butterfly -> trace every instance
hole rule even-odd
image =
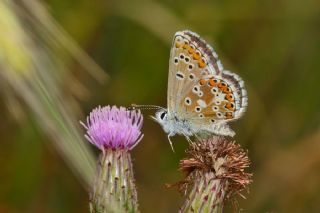
[[[184,135],[190,142],[190,137],[204,134],[213,134],[233,137],[236,133],[226,124],[241,117],[247,109],[247,93],[244,87],[244,81],[237,75],[229,71],[224,70],[223,66],[213,48],[208,44],[197,34],[190,31],[186,30],[177,32],[174,37],[170,54],[168,83],[167,100],[167,109],[159,107],[153,119],[161,125],[166,133],[168,133],[168,138],[171,145],[170,137],[177,134]]]

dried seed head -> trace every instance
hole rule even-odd
[[[233,194],[238,194],[243,197],[245,197],[240,193],[252,182],[251,178],[252,174],[245,172],[245,168],[249,167],[250,163],[247,152],[242,149],[238,143],[228,141],[222,137],[211,137],[211,138],[191,144],[187,152],[188,157],[180,161],[180,170],[185,171],[187,175],[186,179],[180,183],[180,190],[186,191],[187,187],[194,182],[195,174],[202,172],[213,172],[216,178],[221,180],[221,183],[225,184],[226,194],[226,198],[230,198]]]

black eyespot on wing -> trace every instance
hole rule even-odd
[[[178,73],[176,74],[177,78],[182,79],[184,78],[184,75],[180,73]]]

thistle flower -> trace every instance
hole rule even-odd
[[[122,107],[119,108],[107,106],[105,107],[99,107],[93,110],[87,118],[87,124],[81,123],[87,131],[85,136],[89,142],[99,148],[102,152],[100,157],[96,176],[91,195],[90,208],[90,212],[138,212],[137,195],[132,168],[131,157],[129,151],[133,149],[139,142],[142,139],[143,135],[140,130],[143,122],[143,118],[140,111],[132,110],[128,110]]]
[[[101,108],[100,106],[93,110],[87,118],[87,124],[81,124],[86,128],[87,132],[85,136],[89,142],[98,147],[102,151],[109,149],[126,149],[130,150],[134,148],[139,142],[143,136],[140,131],[143,122],[143,118],[140,111],[131,110],[127,110],[123,107],[118,108],[114,106],[112,107],[108,106]]]
[[[222,137],[213,137],[207,140],[202,140],[197,143],[192,143],[187,151],[188,158],[184,159],[180,161],[180,170],[181,170],[187,173],[186,179],[178,184],[180,191],[189,192],[186,200],[180,210],[180,212],[222,212],[226,200],[231,199],[236,193],[244,198],[244,197],[241,193],[251,182],[252,174],[243,171],[251,164],[246,152],[239,145],[234,142],[230,142]]]

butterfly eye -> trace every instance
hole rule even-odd
[[[167,113],[166,112],[162,112],[160,115],[161,120],[164,120],[166,116]]]

